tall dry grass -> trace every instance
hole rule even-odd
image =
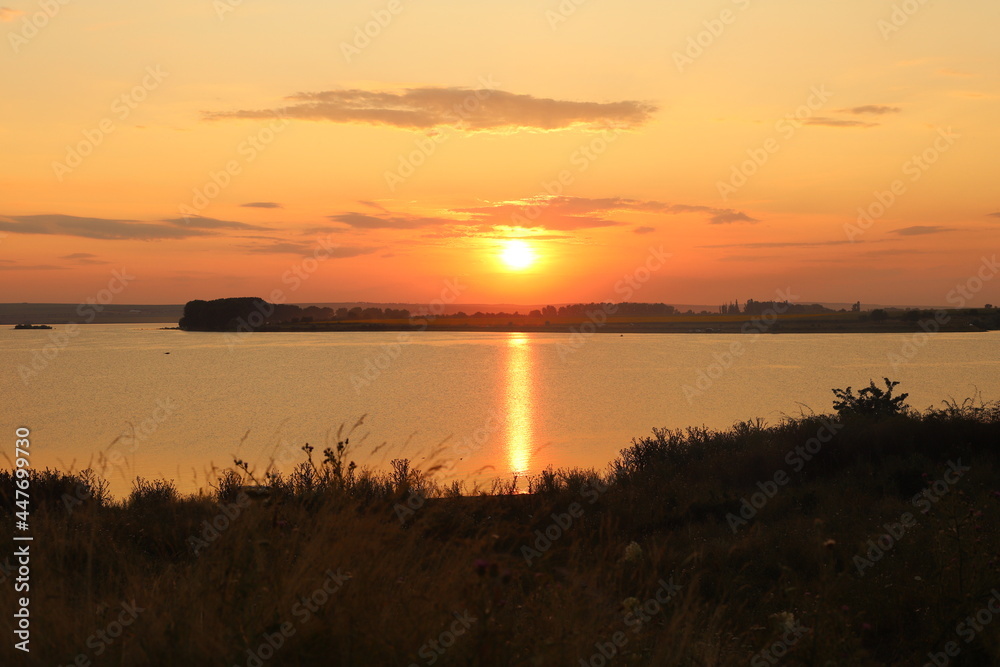
[[[344,449],[303,453],[304,463],[289,476],[268,475],[256,492],[248,469],[238,465],[220,477],[212,494],[181,498],[168,480],[137,480],[130,497],[114,501],[97,475],[41,471],[32,478],[31,654],[13,651],[14,573],[2,573],[0,663],[15,665],[603,665],[919,665],[954,640],[962,651],[949,665],[1000,665],[1000,616],[966,643],[956,626],[985,606],[993,589],[1000,587],[1000,408],[968,403],[922,412],[876,417],[803,416],[773,425],[747,421],[727,430],[660,431],[633,442],[606,471],[549,471],[531,480],[530,494],[516,494],[511,486],[464,496],[399,460],[386,474],[345,466]],[[859,573],[856,558],[907,511],[916,521],[877,561]],[[790,477],[753,517],[733,531],[730,517],[781,469]],[[912,498],[938,481],[958,458],[969,469],[922,515]],[[797,472],[786,458],[831,423],[837,433]],[[1,543],[12,545],[12,475],[0,473]],[[669,601],[651,603],[666,582],[677,586]],[[124,610],[140,608],[133,622],[116,628]],[[537,531],[555,536],[548,547]]]

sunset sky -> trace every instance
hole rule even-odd
[[[646,264],[652,248],[672,255],[630,299],[692,305],[768,297],[787,287],[804,301],[937,305],[996,251],[999,234],[1000,4],[990,0],[951,2],[724,0],[672,3],[648,0],[317,1],[179,0],[163,3],[0,0],[0,302],[78,302],[98,292],[122,268],[136,277],[116,299],[121,303],[173,303],[230,296],[267,296],[280,289],[292,303],[355,301],[428,303],[459,277],[461,302],[533,304],[622,299],[615,284]],[[970,304],[997,303],[999,290],[990,282]]]

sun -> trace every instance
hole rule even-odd
[[[519,271],[528,268],[536,262],[536,254],[530,244],[522,240],[513,239],[504,242],[501,258],[505,265],[511,270]]]

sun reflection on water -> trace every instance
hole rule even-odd
[[[505,377],[506,387],[506,395],[507,427],[506,432],[508,464],[512,472],[521,474],[530,470],[533,456],[532,448],[533,444],[533,353],[528,336],[522,333],[513,333],[508,340],[508,352]]]

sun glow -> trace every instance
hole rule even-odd
[[[511,270],[517,271],[525,269],[533,265],[536,260],[536,254],[530,244],[522,240],[515,239],[505,241],[503,247],[500,257],[504,264]]]

